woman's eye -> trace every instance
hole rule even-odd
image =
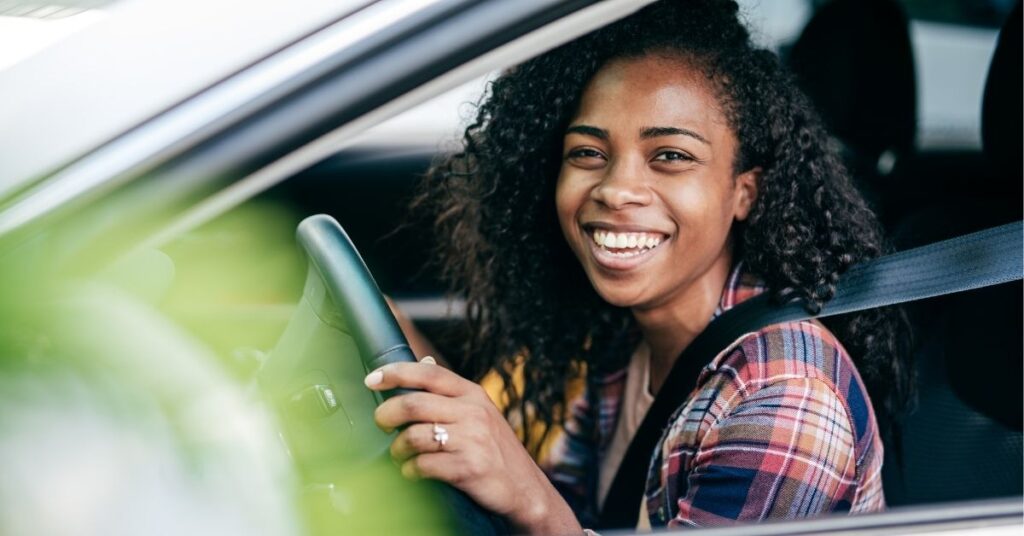
[[[573,159],[592,158],[603,158],[603,155],[598,151],[593,149],[585,148],[581,148],[579,149],[574,149],[568,153],[568,157]]]
[[[693,157],[686,153],[675,151],[663,151],[656,156],[654,160],[661,161],[668,161],[672,162],[676,161],[685,162],[696,160]]]

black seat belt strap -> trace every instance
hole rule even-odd
[[[986,287],[1021,279],[1024,271],[1024,221],[1001,226],[889,255],[852,267],[839,281],[835,297],[814,317],[825,317]],[[812,317],[799,302],[779,306],[771,304],[769,295],[764,293],[740,304],[716,318],[684,351],[676,361],[657,396],[633,438],[619,467],[600,513],[599,528],[621,528],[635,526],[645,486],[651,456],[673,412],[683,404],[696,384],[699,373],[716,355],[741,336],[777,323],[802,320]]]

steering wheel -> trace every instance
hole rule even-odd
[[[385,399],[403,394],[401,389],[380,393],[366,389],[361,380],[371,371],[388,363],[417,361],[362,258],[340,225],[330,216],[321,214],[308,217],[298,225],[296,236],[308,259],[308,269],[303,294],[295,312],[273,351],[267,357],[258,374],[258,383],[279,413],[284,438],[308,489],[331,490],[342,484],[355,468],[376,462],[385,457],[395,434],[386,434],[377,427],[373,418],[374,409]],[[454,527],[462,534],[503,534],[509,532],[504,521],[481,508],[459,490],[442,483],[431,482],[447,507]],[[344,508],[339,506],[337,514],[344,518]]]

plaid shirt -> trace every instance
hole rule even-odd
[[[882,510],[885,505],[880,476],[883,453],[876,420],[864,386],[848,354],[831,333],[814,320],[777,324],[743,336],[723,351],[702,370],[687,401],[674,412],[651,459],[644,502],[636,508],[645,514],[651,526],[716,526],[738,521],[798,518],[828,512],[856,513]],[[568,392],[569,412],[566,422],[549,435],[536,460],[586,526],[595,524],[598,463],[615,429],[626,376],[624,369],[599,380],[597,392],[588,393],[582,378],[570,381]],[[730,275],[715,316],[764,290],[763,284],[738,264]],[[496,395],[494,377],[483,382],[488,391]]]

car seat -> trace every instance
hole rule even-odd
[[[919,366],[919,407],[902,423],[902,449],[888,444],[883,477],[888,503],[893,505],[1020,495],[1022,491],[1022,407],[1024,400],[1022,385],[1022,287],[1020,281],[972,292],[946,296],[912,304],[908,308],[919,343],[915,358]],[[986,84],[982,118],[985,168],[961,166],[961,175],[946,173],[923,205],[914,208],[894,225],[893,240],[903,249],[1021,219],[1022,77],[1021,7],[1019,2],[1001,31]],[[903,177],[921,185],[929,182],[930,176]]]
[[[907,18],[896,0],[834,0],[818,9],[786,55],[786,60],[800,87],[810,98],[831,133],[842,145],[845,161],[862,193],[885,220],[884,205],[886,183],[897,162],[913,152],[917,119],[915,71]]]

